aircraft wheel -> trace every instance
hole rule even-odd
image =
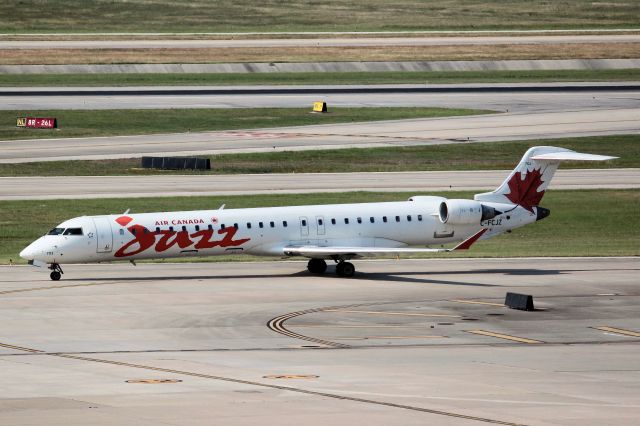
[[[61,273],[57,271],[52,271],[50,275],[51,280],[56,281],[60,280],[61,276]]]
[[[355,268],[353,264],[349,262],[341,262],[336,265],[336,272],[339,276],[348,277],[353,277],[355,273]]]
[[[313,258],[311,259],[310,259],[307,266],[310,273],[315,274],[324,274],[327,268],[327,266],[326,262],[322,259],[317,259]]]

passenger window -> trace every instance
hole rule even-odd
[[[331,220],[332,225],[335,225],[336,224],[336,220],[337,219],[333,218]]]
[[[199,231],[200,229],[199,225],[195,225],[195,231]]]
[[[275,227],[275,223],[272,221],[270,221],[270,227],[273,228]]]
[[[146,228],[143,228],[143,232],[144,234],[148,234],[149,232],[150,231]]]
[[[226,226],[224,225],[226,224],[221,224],[220,226],[222,230],[224,230]]]
[[[137,234],[137,230],[136,228],[132,228],[131,231],[131,233],[135,236]]]
[[[283,227],[287,227],[288,226],[287,221],[283,221],[283,223],[282,221]]]
[[[323,220],[322,219],[318,219],[318,225],[323,225]]]
[[[239,227],[237,223],[234,223],[234,227],[236,230],[240,228]]]
[[[306,220],[303,219],[301,222],[302,226],[307,226],[307,224]]]
[[[372,223],[376,222],[375,221],[374,217],[370,217],[370,222]]]
[[[259,228],[263,228],[264,227],[263,222],[259,222]]]
[[[412,216],[411,215],[407,215],[407,221],[411,222],[410,221],[412,220]]]
[[[83,235],[82,228],[68,228],[64,231],[64,235]]]
[[[345,218],[344,221],[345,224],[349,224],[349,219],[347,218]]]
[[[386,216],[382,216],[384,217],[382,218],[384,223],[387,223],[387,217]]]
[[[252,228],[252,224],[250,222],[246,222],[248,223],[246,224],[248,229],[251,229]]]
[[[359,217],[358,216],[357,221],[360,225],[362,223],[362,219],[363,218]]]
[[[210,223],[208,226],[208,230],[213,230],[213,227]]]
[[[157,227],[155,228],[156,232],[160,232],[160,227]]]
[[[396,218],[395,216],[396,222],[400,222],[400,216],[396,216]]]
[[[418,221],[422,221],[422,215],[417,215],[417,217]]]
[[[182,231],[185,231],[186,233],[187,229],[186,226],[182,226],[181,230],[182,228]]]
[[[119,232],[120,235],[124,235],[124,230],[122,229],[120,229]]]
[[[170,226],[169,229],[170,232],[173,232],[174,230],[173,226]]]
[[[50,231],[49,231],[47,235],[58,235],[63,234],[64,230],[64,228],[55,228]]]

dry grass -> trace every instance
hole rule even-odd
[[[310,62],[333,61],[405,61],[428,60],[497,60],[520,59],[581,59],[604,58],[638,58],[640,50],[640,43],[609,43],[577,44],[563,44],[543,45],[535,44],[479,46],[472,45],[446,46],[379,46],[357,47],[284,47],[262,48],[213,48],[191,49],[104,49],[0,50],[0,65],[60,64],[111,64],[134,63],[223,63],[246,62]]]
[[[319,1],[297,0],[148,0],[5,0],[0,3],[0,33],[32,32],[198,32],[355,31],[496,29],[603,28],[638,27],[640,4],[637,0],[621,0],[613,2],[603,2],[580,0],[404,0],[327,0]]]

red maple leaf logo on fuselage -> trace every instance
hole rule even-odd
[[[520,172],[516,172],[508,182],[510,193],[505,195],[510,201],[523,207],[533,213],[533,207],[539,204],[544,194],[544,191],[537,192],[537,188],[543,183],[540,169],[535,169],[530,171],[523,177]]]

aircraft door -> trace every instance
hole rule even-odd
[[[309,227],[308,218],[306,217],[299,217],[300,224],[300,228],[301,236],[304,237],[308,237],[309,233]]]
[[[325,235],[325,228],[324,217],[322,216],[316,216],[317,234],[318,235]]]
[[[98,253],[108,253],[112,251],[113,243],[113,236],[110,222],[108,217],[98,217],[93,219],[96,229],[96,237],[97,244],[96,249]]]

